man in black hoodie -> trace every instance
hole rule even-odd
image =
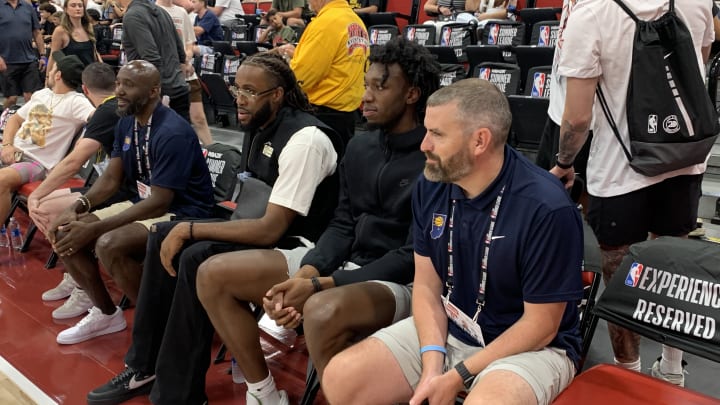
[[[265,363],[259,341],[257,325],[248,308],[248,303],[263,304],[268,315],[279,324],[289,328],[298,326],[304,311],[306,341],[314,363],[321,373],[331,357],[353,341],[410,314],[410,292],[406,284],[412,281],[414,273],[412,246],[409,233],[412,215],[410,202],[413,185],[424,167],[425,157],[419,148],[426,131],[421,125],[427,98],[439,85],[439,67],[426,49],[403,39],[398,39],[372,49],[369,60],[371,64],[365,77],[364,114],[372,130],[367,133],[356,135],[348,144],[344,161],[340,167],[340,199],[334,218],[313,249],[297,248],[292,251],[243,251],[214,257],[203,263],[198,274],[198,295],[217,331],[235,357],[248,383],[247,404],[288,404],[286,391],[278,391]]]
[[[120,0],[122,7],[126,9],[123,19],[123,29],[122,44],[128,62],[133,60],[140,59],[150,62],[160,71],[162,96],[168,96],[170,100],[170,107],[189,122],[190,90],[185,80],[187,71],[191,66],[185,62],[191,57],[185,54],[183,42],[178,35],[171,17],[157,5],[147,0]]]

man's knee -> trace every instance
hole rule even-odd
[[[0,198],[11,198],[11,193],[16,190],[23,184],[22,179],[18,171],[11,167],[3,167],[0,171]]]
[[[324,370],[322,378],[322,384],[325,395],[329,402],[338,404],[345,403],[350,403],[353,395],[354,390],[348,386],[355,378],[349,378],[351,369],[357,362],[352,361],[349,349],[339,353],[332,358],[327,365]]]
[[[308,299],[304,306],[303,311],[304,323],[306,330],[324,328],[337,322],[342,319],[341,313],[345,303],[344,295],[340,293],[338,289],[332,289],[314,294]]]
[[[225,260],[221,257],[213,256],[201,263],[197,271],[196,281],[198,298],[204,303],[211,302],[213,298],[217,297],[223,293],[223,287],[226,282],[218,270],[218,266],[226,266]]]

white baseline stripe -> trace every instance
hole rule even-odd
[[[10,381],[17,385],[19,389],[23,391],[27,396],[39,405],[57,405],[57,403],[41,390],[27,378],[2,357],[0,355],[0,371],[8,377]]]

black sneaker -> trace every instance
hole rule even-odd
[[[126,367],[124,371],[114,377],[107,383],[89,392],[87,396],[87,403],[90,405],[113,405],[122,403],[136,396],[145,395],[150,393],[155,378],[155,374],[144,374],[130,367]]]

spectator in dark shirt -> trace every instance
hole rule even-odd
[[[55,24],[52,23],[51,18],[56,11],[55,7],[49,3],[44,3],[39,6],[40,24],[43,37],[46,43],[50,40],[53,32],[55,28]]]
[[[357,13],[376,13],[381,10],[379,10],[380,4],[380,0],[348,0],[348,3],[353,10]]]
[[[207,8],[207,0],[192,0],[193,9],[197,16],[194,22],[194,31],[197,38],[198,46],[194,50],[194,54],[201,54],[211,52],[208,46],[210,41],[220,41],[224,39],[224,34],[219,20],[213,12]]]

